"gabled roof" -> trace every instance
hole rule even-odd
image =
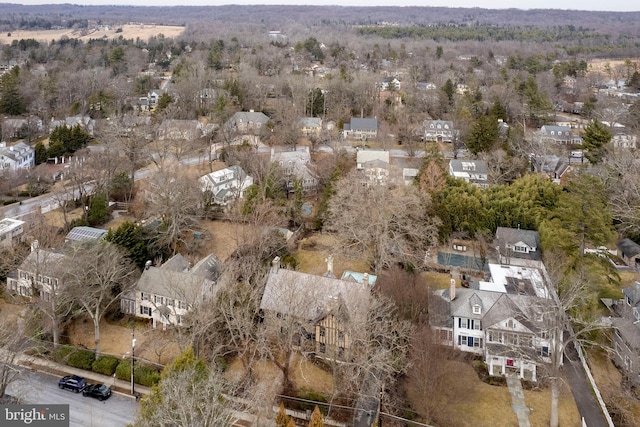
[[[390,159],[390,155],[389,151],[383,150],[358,150],[356,156],[356,160],[358,164],[364,164],[371,161],[378,160],[383,162],[389,165]]]
[[[640,305],[640,282],[636,281],[632,287],[622,289],[624,295],[630,302],[631,306],[635,307]]]
[[[235,124],[240,123],[248,124],[249,122],[256,123],[266,124],[270,119],[268,116],[261,112],[248,111],[241,111],[237,112],[231,117],[230,122]]]
[[[77,226],[72,229],[65,237],[65,241],[76,241],[102,238],[103,236],[107,234],[108,230],[102,229],[86,226]]]
[[[341,280],[349,281],[358,283],[362,285],[364,278],[364,273],[356,272],[345,270],[342,275]],[[369,286],[372,287],[375,285],[377,279],[377,275],[367,274],[368,279],[367,280]]]
[[[529,247],[538,249],[540,242],[540,237],[538,232],[534,230],[529,230],[504,227],[498,227],[496,231],[496,239],[502,244],[514,244],[520,242],[526,243]]]
[[[324,276],[320,276],[279,268],[272,268],[269,274],[260,306],[262,310],[288,315],[310,322],[332,309],[336,302],[342,300],[345,308],[350,316],[364,314],[368,306],[370,293],[369,288],[357,283]]]
[[[32,250],[21,264],[19,269],[33,274],[38,270],[46,270],[45,274],[50,277],[61,277],[62,273],[62,263],[65,257],[64,253],[54,250],[50,250],[37,248]]]
[[[318,117],[302,117],[298,122],[299,125],[308,128],[315,128],[322,127],[322,119]]]
[[[375,118],[352,118],[350,124],[350,130],[359,130],[361,131],[366,130],[377,130],[378,126],[377,119]]]
[[[486,313],[489,307],[492,307],[495,302],[504,294],[497,292],[484,291],[471,289],[460,288],[456,290],[454,299],[451,303],[451,315],[457,317],[481,319]],[[472,296],[474,303],[479,303],[484,310],[479,314],[473,314],[473,305],[471,303]]]
[[[487,174],[488,170],[486,162],[483,160],[471,160],[452,159],[450,162],[450,168],[453,172],[462,173],[467,173]]]
[[[640,253],[640,245],[630,239],[626,238],[617,243],[618,249],[622,252],[625,257],[630,258]]]

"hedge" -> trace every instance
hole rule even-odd
[[[136,364],[134,368],[134,382],[144,386],[151,387],[159,382],[160,378],[160,374],[156,368],[142,364]],[[115,372],[118,379],[126,381],[130,381],[131,377],[131,367],[130,360],[122,360],[118,365]]]
[[[92,366],[92,370],[97,373],[110,376],[113,375],[120,361],[116,356],[101,355],[93,362]]]
[[[70,354],[67,360],[67,364],[70,366],[86,370],[92,370],[92,365],[95,360],[95,352],[88,350],[80,349]]]
[[[62,345],[52,350],[51,355],[54,362],[60,363],[67,364],[67,357],[76,349],[72,346],[66,345]]]

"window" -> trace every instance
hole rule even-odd
[[[547,346],[543,346],[541,349],[541,353],[542,357],[549,357],[549,347]]]
[[[325,337],[326,333],[326,328],[324,327],[320,327],[319,332],[320,337]]]
[[[167,298],[166,303],[167,306],[173,306],[174,304],[174,300],[169,298]]]
[[[514,251],[517,252],[523,253],[527,253],[527,248],[524,246],[514,246]]]
[[[176,316],[177,322],[178,325],[182,325],[183,323],[183,317],[182,315],[178,315]]]
[[[473,312],[473,314],[481,314],[481,309],[480,305],[476,304],[472,306]]]
[[[143,292],[141,292],[141,298],[144,302],[145,301],[149,300],[149,294],[147,294]]]
[[[324,354],[325,352],[326,354],[326,344],[322,343],[320,343],[319,348],[319,352]]]
[[[164,302],[164,297],[155,295],[157,296],[154,296],[154,300],[155,304],[157,304],[162,305]]]
[[[342,331],[338,331],[338,340],[344,340],[344,332]]]
[[[507,321],[507,328],[513,329],[514,327],[515,329],[515,322],[511,319]]]
[[[122,299],[121,302],[121,312],[127,314],[135,314],[135,301],[128,299]]]
[[[151,307],[141,306],[140,309],[140,314],[143,315],[151,316]]]

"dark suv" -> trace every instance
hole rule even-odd
[[[87,385],[86,380],[82,377],[74,375],[70,375],[64,377],[60,379],[58,384],[60,389],[67,389],[73,391],[77,393],[81,392]]]
[[[101,401],[107,399],[111,396],[112,392],[108,386],[101,384],[93,384],[85,387],[83,391],[83,396],[88,397],[92,397],[96,398]]]

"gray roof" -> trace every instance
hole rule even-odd
[[[200,276],[186,272],[181,272],[152,266],[144,270],[137,284],[136,289],[140,291],[184,301],[191,304],[198,300],[203,294],[206,285],[213,282]]]
[[[617,243],[618,249],[622,252],[625,257],[630,258],[640,253],[640,245],[630,239],[626,238]]]
[[[505,294],[497,292],[485,291],[461,288],[456,288],[454,300],[451,303],[451,316],[476,319],[481,319],[500,297]],[[472,308],[474,304],[479,304],[481,307],[481,314],[474,314]]]
[[[634,324],[634,321],[630,318],[611,317],[612,324],[618,331],[623,338],[625,342],[629,344],[635,352],[640,350],[640,324]]]
[[[501,244],[514,244],[521,241],[533,248],[538,248],[540,244],[540,237],[538,232],[534,230],[528,230],[504,227],[498,227],[496,231],[496,239]]]
[[[479,174],[487,174],[488,172],[487,163],[483,160],[472,160],[450,159],[450,165],[451,169],[455,172],[471,172]],[[472,170],[470,170],[463,168],[463,165],[467,163],[471,163],[476,167]]]
[[[247,124],[252,123],[257,123],[266,124],[270,119],[268,116],[261,112],[248,111],[241,111],[237,112],[231,117],[230,122],[234,124],[241,123]]]
[[[19,269],[28,272],[33,273],[37,270],[41,269],[46,270],[45,274],[51,277],[61,277],[62,273],[62,262],[66,256],[62,253],[57,251],[44,249],[34,249],[29,254],[21,264]]]
[[[364,164],[371,161],[378,160],[383,162],[389,165],[390,159],[390,155],[389,151],[381,150],[358,150],[356,156],[356,160],[358,164]]]
[[[632,287],[627,288],[623,288],[622,291],[626,298],[629,300],[632,307],[637,307],[640,303],[640,282],[635,281]]]
[[[106,233],[107,235],[108,230],[102,229],[86,226],[76,226],[66,235],[65,240],[68,241],[76,241],[92,239],[97,239],[102,238]]]
[[[313,275],[285,269],[279,268],[270,272],[260,306],[262,310],[290,315],[303,320],[312,321],[330,310],[334,302],[342,301],[345,309],[352,316],[366,313],[366,308],[369,302],[369,288],[357,283],[329,277]]]
[[[350,130],[377,130],[378,126],[376,118],[352,118],[350,124]]]
[[[302,117],[298,122],[299,125],[302,126],[309,128],[317,128],[322,126],[322,119],[318,117]]]

